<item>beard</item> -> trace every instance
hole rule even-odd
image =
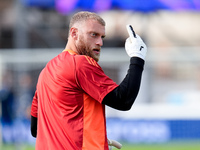
[[[100,54],[96,54],[93,52],[93,48],[89,46],[90,45],[85,42],[84,41],[82,36],[79,40],[79,41],[76,45],[77,50],[79,55],[84,55],[88,56],[92,58],[96,61],[98,62],[99,60]]]

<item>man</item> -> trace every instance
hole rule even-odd
[[[105,34],[105,23],[103,19],[95,13],[87,12],[77,12],[71,19],[68,40],[65,50],[57,56],[47,63],[46,67],[42,71],[39,76],[35,95],[33,99],[31,111],[31,132],[34,137],[36,137],[36,149],[39,150],[90,150],[108,150],[108,146],[106,130],[105,111],[105,105],[106,105],[119,110],[129,110],[134,102],[139,90],[146,52],[146,46],[138,36],[134,38],[133,34],[126,40],[126,50],[129,56],[131,57],[129,70],[125,78],[119,86],[107,76],[104,73],[102,69],[98,64],[101,48]]]

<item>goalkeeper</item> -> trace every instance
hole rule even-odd
[[[125,111],[131,109],[132,106],[137,96],[140,86],[141,78],[143,70],[145,57],[147,49],[146,46],[137,34],[136,36],[130,25],[127,28],[130,36],[126,41],[125,48],[127,53],[130,57],[130,65],[126,76],[119,86],[104,73],[98,63],[104,36],[105,38],[105,22],[101,17],[94,13],[82,11],[75,14],[71,19],[69,29],[68,41],[64,50],[57,56],[48,62],[44,69],[40,73],[38,80],[35,94],[33,98],[31,110],[31,132],[34,137],[36,137],[36,150],[48,149],[57,150],[65,149],[68,150],[108,150],[108,145],[106,129],[105,109],[105,105],[109,106],[116,109]]]

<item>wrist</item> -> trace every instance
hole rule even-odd
[[[132,53],[128,56],[133,57],[138,57],[144,60],[145,60],[145,57],[142,53],[138,52],[134,52]]]
[[[142,58],[138,57],[131,57],[130,60],[130,64],[133,65],[138,65],[142,67],[144,66],[145,62]]]

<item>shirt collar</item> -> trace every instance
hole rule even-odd
[[[68,49],[64,49],[62,52],[68,51],[70,54],[74,54],[77,55],[77,53],[72,50]]]

